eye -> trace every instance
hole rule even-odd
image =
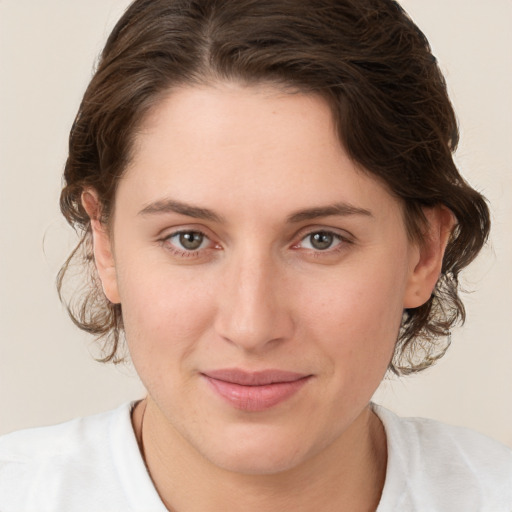
[[[324,251],[335,247],[342,243],[342,237],[333,232],[325,231],[318,231],[309,234],[301,240],[301,244],[303,248],[310,249],[318,251]]]
[[[208,245],[209,239],[202,233],[198,231],[182,231],[173,234],[167,238],[168,243],[170,243],[175,248],[180,250],[191,251],[196,251],[204,248]]]

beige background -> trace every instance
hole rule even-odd
[[[0,0],[0,405],[0,434],[24,427],[53,423],[103,410],[144,394],[132,368],[100,365],[90,356],[94,348],[89,338],[73,327],[58,301],[54,287],[55,274],[75,239],[59,215],[58,202],[61,174],[65,158],[67,134],[97,56],[112,25],[129,2],[125,0]],[[457,159],[466,177],[491,200],[494,224],[491,245],[465,276],[464,284],[475,292],[466,296],[468,323],[454,332],[452,350],[438,366],[420,376],[384,383],[376,399],[402,414],[427,416],[479,430],[512,446],[512,292],[512,101],[511,44],[512,1],[508,0],[403,0],[403,5],[428,36],[448,81],[461,126],[462,140]]]

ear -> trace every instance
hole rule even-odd
[[[101,222],[101,205],[99,201],[97,192],[93,188],[82,191],[81,199],[82,205],[86,211],[90,219],[93,241],[93,251],[95,260],[95,264],[101,281],[104,293],[108,300],[115,304],[121,303],[118,291],[115,263],[111,240],[107,226]]]
[[[452,231],[456,223],[453,213],[444,206],[440,205],[432,208],[424,208],[423,212],[427,222],[426,231],[421,241],[417,243],[412,259],[411,268],[404,299],[404,309],[419,307],[429,300],[440,275],[445,251],[448,242]]]

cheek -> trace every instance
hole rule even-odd
[[[145,268],[137,265],[137,272],[120,271],[118,277],[124,324],[128,346],[135,365],[141,370],[150,366],[154,368],[174,364],[184,358],[201,338],[203,334],[213,322],[214,308],[212,296],[208,291],[204,280],[188,278],[187,273],[170,271],[168,267],[162,268],[157,265],[149,265]],[[166,357],[166,354],[174,356]]]
[[[403,307],[404,277],[398,272],[392,272],[389,268],[361,266],[364,270],[353,269],[332,280],[328,290],[317,289],[315,293],[309,294],[301,309],[306,312],[307,323],[317,340],[339,365],[346,365],[363,372],[367,369],[376,368],[386,368],[394,348],[402,316]]]

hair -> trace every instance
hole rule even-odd
[[[101,221],[108,225],[115,199],[116,187],[130,159],[136,131],[151,109],[175,87],[231,80],[243,84],[271,84],[323,97],[330,107],[341,143],[354,161],[379,180],[402,202],[406,227],[411,238],[421,242],[426,234],[426,221],[422,209],[444,204],[457,219],[445,252],[441,274],[429,301],[420,307],[405,310],[390,369],[398,375],[421,371],[443,356],[448,347],[450,326],[465,321],[465,310],[459,295],[459,272],[473,260],[487,240],[490,226],[489,213],[485,199],[462,179],[452,158],[458,142],[458,126],[442,74],[425,36],[394,0],[136,0],[131,4],[113,30],[101,54],[96,71],[86,91],[71,130],[60,205],[65,218],[78,232],[81,240],[59,272],[57,281],[60,298],[73,263],[86,266],[87,282],[66,304],[74,323],[103,342],[103,361],[119,362],[123,331],[122,306],[108,301],[102,290],[93,260],[90,220],[82,205],[80,196],[86,187],[96,189],[101,206]]]

